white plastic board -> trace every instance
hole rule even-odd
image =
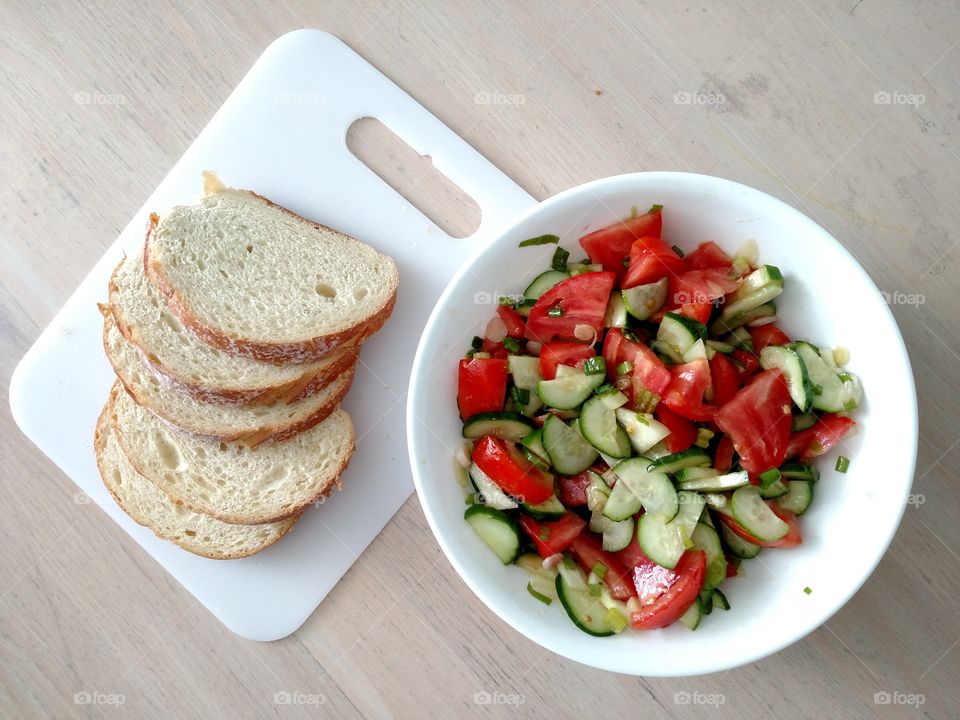
[[[10,387],[11,410],[22,431],[120,526],[235,634],[264,642],[283,638],[302,624],[413,491],[405,440],[404,400],[415,348],[430,310],[456,269],[492,231],[535,201],[436,118],[336,38],[320,31],[302,30],[281,37],[269,47],[16,367]],[[196,201],[202,190],[201,170],[214,169],[228,185],[252,189],[306,217],[341,230],[392,256],[399,265],[401,281],[396,309],[387,327],[364,346],[354,386],[344,404],[357,425],[358,448],[344,477],[344,491],[306,513],[290,535],[258,555],[237,561],[215,561],[195,557],[133,522],[120,510],[101,484],[92,451],[93,426],[114,378],[101,346],[101,319],[95,304],[104,300],[109,274],[124,252],[131,253],[142,240],[149,212]],[[345,139],[350,124],[366,115],[380,120],[476,200],[483,213],[481,225],[472,237],[456,239],[447,235],[348,152]]]

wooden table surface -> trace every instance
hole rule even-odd
[[[920,446],[914,500],[884,561],[855,598],[822,628],[775,656],[732,672],[689,679],[643,679],[598,672],[550,654],[504,625],[471,594],[442,556],[413,496],[298,633],[280,642],[259,645],[231,635],[94,505],[77,504],[75,486],[18,433],[4,401],[0,426],[2,537],[0,620],[0,716],[12,718],[366,717],[557,716],[781,718],[960,717],[960,531],[956,465],[960,460],[960,303],[957,299],[960,154],[960,14],[955,0],[906,3],[895,0],[730,0],[699,4],[644,2],[419,3],[402,1],[250,3],[78,3],[5,0],[0,7],[0,387],[5,392],[18,359],[271,40],[293,28],[316,27],[338,35],[539,199],[593,178],[644,169],[688,170],[720,175],[763,189],[812,215],[853,252],[889,298],[914,362],[920,408]]]

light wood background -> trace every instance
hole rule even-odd
[[[551,655],[507,627],[474,598],[440,554],[414,496],[297,634],[272,645],[246,642],[226,631],[94,506],[76,503],[74,486],[18,433],[4,401],[0,417],[0,583],[0,716],[12,718],[364,717],[443,718],[466,716],[795,718],[960,718],[960,532],[957,478],[960,407],[960,302],[958,298],[960,203],[960,11],[955,0],[791,0],[703,2],[434,3],[402,1],[249,3],[79,3],[0,0],[0,386],[4,396],[16,361],[272,39],[296,27],[318,27],[338,35],[540,199],[592,178],[641,169],[691,170],[725,176],[766,190],[812,215],[854,252],[884,292],[921,295],[923,303],[901,298],[892,307],[911,352],[922,414],[916,497],[885,560],[857,596],[821,629],[770,659],[726,673],[691,679],[642,679],[602,673]],[[923,694],[922,706],[876,704],[877,692]],[[123,705],[75,703],[75,693],[123,695]],[[723,704],[684,704],[678,693],[722,694]],[[479,692],[523,704],[477,703]],[[278,693],[300,693],[299,704],[280,704]]]

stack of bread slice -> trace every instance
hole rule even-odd
[[[120,262],[111,276],[106,304],[102,304],[104,349],[117,377],[95,429],[95,452],[102,479],[120,507],[136,521],[194,554],[217,559],[241,558],[257,552],[285,536],[304,510],[340,486],[340,477],[355,449],[354,424],[339,404],[351,386],[362,343],[385,323],[395,305],[398,271],[392,259],[346,235],[308,221],[254,193],[225,187],[212,173],[205,173],[204,198],[196,205],[174,207],[162,217],[152,216],[143,247]]]

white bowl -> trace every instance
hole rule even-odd
[[[462,268],[445,290],[426,325],[413,366],[407,409],[408,444],[413,476],[424,512],[439,544],[460,576],[484,603],[512,627],[549,650],[593,667],[636,675],[679,676],[719,671],[757,660],[791,644],[819,626],[848,601],[875,568],[892,539],[905,508],[914,473],[917,444],[916,396],[909,360],[898,328],[878,289],[858,263],[828,232],[792,207],[760,191],[720,178],[686,173],[652,172],[610,177],[570,189],[529,209]],[[548,233],[557,234],[573,260],[585,255],[577,242],[582,235],[656,203],[664,205],[664,239],[689,251],[704,240],[713,240],[731,255],[748,237],[758,240],[761,262],[777,265],[785,277],[785,293],[777,300],[781,328],[791,337],[808,339],[822,346],[846,346],[852,355],[848,368],[862,378],[866,399],[855,415],[860,432],[818,462],[822,474],[811,509],[801,519],[803,545],[788,550],[765,549],[757,559],[745,561],[746,573],[723,585],[733,609],[706,617],[694,633],[679,625],[651,632],[626,631],[614,637],[594,638],[574,627],[557,601],[547,608],[526,593],[526,573],[516,566],[504,567],[463,520],[465,492],[453,475],[453,452],[463,442],[456,403],[456,366],[474,335],[481,335],[495,308],[490,298],[499,293],[520,293],[537,273],[548,267],[555,245],[518,248],[520,240]],[[841,453],[851,459],[848,474],[834,472],[835,457]]]

